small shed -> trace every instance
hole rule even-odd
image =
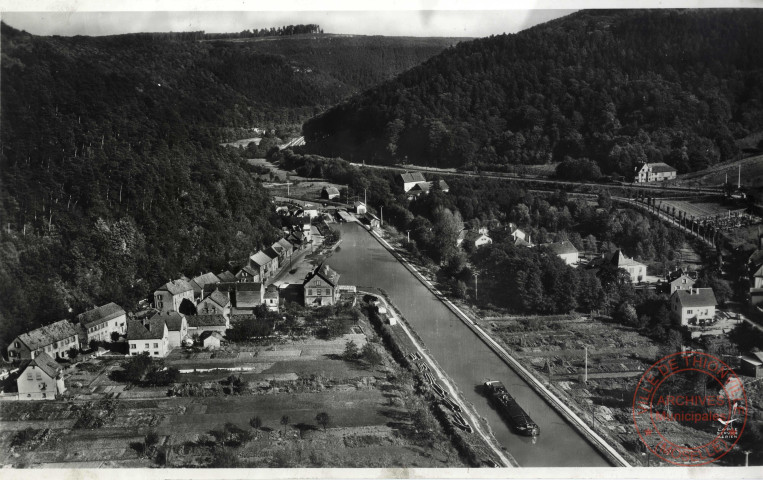
[[[204,331],[199,338],[202,344],[203,348],[211,350],[219,349],[221,345],[222,336],[219,332],[215,331]]]

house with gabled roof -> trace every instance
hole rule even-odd
[[[680,320],[680,325],[703,325],[705,322],[714,318],[717,301],[712,288],[692,288],[688,290],[678,290],[673,293],[670,298],[671,309]]]
[[[195,299],[198,300],[201,298],[202,292],[205,285],[219,283],[220,279],[216,275],[211,272],[209,272],[193,278],[189,283],[190,283],[194,291]]]
[[[271,277],[277,274],[279,270],[280,263],[279,262],[279,253],[271,246],[263,250],[266,255],[271,258],[268,270]]]
[[[688,290],[692,289],[695,282],[695,280],[687,275],[683,274],[679,276],[672,279],[669,283],[669,293],[672,294],[678,290]]]
[[[330,186],[324,186],[321,192],[321,198],[331,200],[340,197],[340,192],[336,187]]]
[[[273,257],[268,255],[263,251],[261,250],[250,256],[248,265],[256,274],[253,275],[252,280],[247,281],[259,282],[263,282],[272,276],[272,263]],[[277,258],[277,254],[273,251],[273,255]]]
[[[219,283],[228,282],[236,282],[237,280],[236,275],[231,272],[227,270],[218,274],[217,273],[218,280],[219,278]]]
[[[235,299],[233,299],[233,306],[231,310],[231,315],[251,314],[255,308],[262,304],[264,300],[265,286],[261,283],[241,283],[236,285],[235,290]]]
[[[750,376],[754,378],[759,378],[763,377],[763,352],[758,350],[750,352],[748,355],[743,355],[741,359],[740,370],[742,374]]]
[[[325,263],[318,266],[311,272],[306,277],[303,283],[303,288],[304,302],[305,306],[312,306],[333,305],[336,301],[338,297],[338,292],[337,290],[340,274],[333,270]]]
[[[180,305],[185,298],[194,303],[194,289],[190,282],[181,278],[177,280],[173,280],[165,284],[154,292],[154,307],[163,312],[175,311],[179,311]]]
[[[261,268],[257,265],[252,266],[249,262],[241,268],[235,275],[236,281],[243,282],[260,282],[262,277],[261,276]]]
[[[61,320],[52,324],[44,326],[18,336],[10,344],[8,348],[8,356],[11,361],[30,360],[43,352],[52,358],[65,358],[68,350],[72,348],[79,348],[79,337],[76,326],[67,320]]]
[[[647,182],[671,180],[676,178],[677,170],[664,162],[656,162],[654,163],[643,163],[639,166],[635,168],[635,176],[634,181],[637,183],[643,183]]]
[[[77,315],[77,318],[85,333],[86,337],[79,340],[88,343],[92,340],[106,342],[112,342],[111,336],[113,332],[123,335],[126,333],[126,312],[119,306],[112,302]]]
[[[646,265],[626,256],[619,248],[613,252],[603,255],[603,261],[608,263],[617,268],[622,269],[627,271],[631,278],[632,284],[643,280],[647,273]]]
[[[555,255],[559,256],[567,265],[577,265],[579,260],[579,252],[575,246],[567,240],[544,244],[542,246]]]
[[[429,184],[424,177],[422,173],[418,172],[406,172],[401,174],[397,177],[399,182],[402,186],[404,193],[407,193],[417,185],[426,184],[427,191],[429,188]],[[420,190],[422,187],[419,187]]]
[[[188,323],[188,330],[190,335],[199,335],[205,331],[216,331],[224,335],[225,335],[226,330],[230,328],[230,323],[229,319],[221,315],[214,314],[210,315],[196,315],[187,317]]]
[[[456,242],[458,246],[460,246],[465,244],[475,248],[487,245],[492,244],[493,240],[485,232],[479,231],[464,229],[459,232]]]
[[[365,203],[361,201],[355,201],[353,205],[353,208],[356,215],[364,215],[367,211],[367,207]]]
[[[277,312],[279,309],[280,295],[278,287],[275,285],[269,285],[265,291],[263,299],[263,302],[266,306],[268,310]]]
[[[169,312],[161,316],[163,317],[167,327],[168,335],[168,348],[174,348],[182,346],[182,342],[188,335],[188,325],[186,316],[177,312]]]
[[[204,298],[197,306],[197,314],[220,314],[229,318],[231,309],[231,302],[228,294],[219,290],[215,290]]]
[[[49,356],[46,353],[42,352],[33,359],[26,360],[20,365],[17,379],[18,395],[18,400],[55,400],[56,396],[62,394],[66,390],[63,373],[63,368]]]
[[[223,340],[223,336],[220,332],[216,331],[205,330],[201,333],[199,337],[199,341],[204,349],[211,350],[219,349]]]
[[[128,320],[127,331],[127,339],[129,347],[129,355],[138,355],[146,351],[150,357],[164,358],[171,348],[169,345],[169,332],[164,315],[156,315],[146,320]]]

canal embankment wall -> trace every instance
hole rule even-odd
[[[556,411],[610,462],[613,466],[631,467],[630,463],[611,445],[597,433],[567,405],[560,398],[555,395],[538,379],[533,375],[483,330],[480,326],[475,323],[455,305],[449,300],[427,279],[389,244],[374,231],[370,229],[369,233],[387,250],[450,310],[483,342],[538,393]]]

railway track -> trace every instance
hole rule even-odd
[[[568,188],[590,188],[614,190],[621,190],[640,191],[663,194],[680,194],[692,197],[723,194],[723,190],[719,188],[705,188],[658,185],[624,184],[585,182],[578,182],[552,179],[521,174],[514,174],[498,172],[482,172],[478,173],[445,169],[415,166],[391,166],[350,163],[354,166],[362,168],[370,168],[404,172],[413,171],[436,173],[443,176],[484,178],[518,182],[540,185],[547,185],[549,189]]]

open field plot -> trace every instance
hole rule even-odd
[[[745,187],[759,187],[763,186],[763,156],[756,156],[745,159],[716,165],[704,170],[681,175],[676,180],[677,184],[690,186],[694,185],[701,186],[720,186],[728,179],[729,183],[736,184],[740,177],[739,170],[741,165],[741,184]]]
[[[284,183],[288,180],[293,183],[288,187],[285,185],[274,185],[265,183],[273,195],[288,196],[306,199],[311,199],[317,202],[321,200],[320,195],[322,189],[326,186],[333,186],[340,190],[343,186],[331,183],[319,178],[312,178],[302,177],[298,175],[293,171],[288,171],[284,170],[264,159],[248,159],[247,162],[252,165],[256,165],[268,168],[274,176],[275,174],[274,183]],[[266,182],[269,179],[262,179]]]
[[[692,202],[680,200],[665,200],[661,202],[663,209],[666,205],[669,208],[675,207],[677,213],[682,210],[690,220],[693,217],[699,219],[704,218],[728,216],[730,210],[732,211],[739,210],[739,207],[728,207],[715,202]]]
[[[346,361],[341,357],[348,339],[362,347],[368,338],[360,332],[329,340],[307,338],[256,345],[230,345],[221,352],[173,352],[174,361],[194,360],[203,365],[216,359],[244,358],[258,369],[242,373],[220,370],[182,374],[178,383],[167,387],[122,384],[122,391],[96,392],[100,378],[109,383],[108,373],[120,363],[94,361],[76,373],[84,392],[62,402],[5,402],[0,410],[0,464],[23,466],[151,467],[158,464],[176,467],[219,465],[216,459],[234,451],[235,462],[225,466],[276,467],[300,466],[382,467],[397,466],[430,467],[464,466],[458,454],[431,414],[423,397],[416,394],[410,376],[401,374],[402,370],[377,341],[375,349],[382,354],[380,363],[374,366],[362,360]],[[376,337],[365,317],[352,329]],[[146,450],[144,442],[149,432],[158,435],[158,443]],[[324,425],[317,421],[318,413],[326,413],[328,420]],[[231,377],[238,381],[241,389],[233,391]],[[256,429],[250,422],[257,417]]]

